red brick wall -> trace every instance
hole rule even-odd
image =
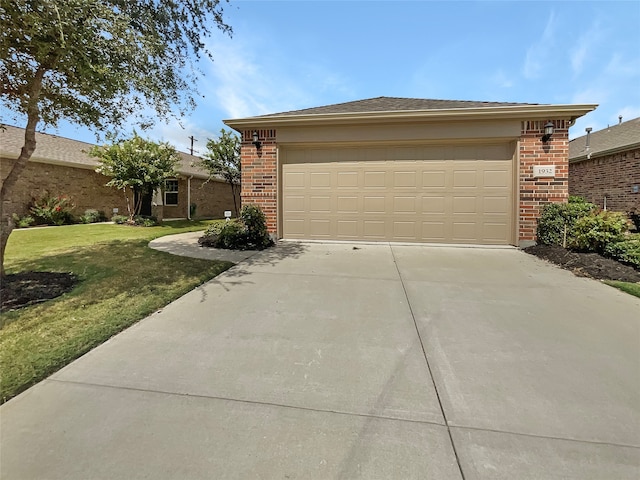
[[[241,148],[242,170],[242,188],[241,193],[242,205],[249,204],[259,205],[266,217],[268,232],[275,234],[277,230],[277,157],[276,130],[267,130],[258,130],[261,148],[257,149],[252,142],[252,130],[243,130]]]
[[[520,191],[519,208],[519,228],[518,243],[524,245],[534,243],[536,236],[537,219],[542,205],[552,202],[565,202],[568,197],[568,122],[564,120],[551,120],[555,126],[555,131],[552,137],[547,143],[543,143],[541,139],[544,133],[544,126],[549,120],[543,121],[522,121],[522,130],[519,149],[519,187]],[[533,165],[555,165],[555,178],[534,178],[533,173]]]
[[[602,208],[604,204],[604,197],[607,196],[607,210],[627,212],[640,211],[640,193],[633,191],[634,184],[640,186],[640,148],[569,164],[569,190],[571,195],[579,195]]]
[[[82,215],[86,209],[95,209],[104,211],[109,218],[114,207],[119,209],[119,213],[126,214],[127,210],[125,201],[122,192],[110,187],[105,186],[109,178],[90,169],[75,168],[36,162],[29,162],[15,185],[8,203],[2,206],[12,213],[23,215],[27,213],[27,207],[33,198],[41,198],[47,191],[52,195],[68,195],[76,206],[72,213],[77,216]],[[0,178],[4,181],[14,163],[15,159],[0,158],[1,165]]]
[[[127,206],[122,192],[111,187],[106,187],[109,178],[90,169],[69,167],[30,161],[15,186],[10,199],[3,207],[8,209],[8,213],[16,213],[22,216],[27,213],[27,208],[33,198],[40,198],[47,192],[52,195],[68,195],[75,206],[73,212],[74,216],[80,216],[88,209],[102,210],[110,219],[114,207],[119,209],[120,214],[127,215]],[[234,210],[234,203],[229,184],[215,181],[206,182],[202,179],[191,179],[191,202],[197,204],[196,217],[223,218],[225,210]],[[187,184],[186,178],[179,178],[178,206],[163,206],[162,218],[186,218],[188,213]],[[0,163],[0,180],[4,181],[15,159],[1,158]]]

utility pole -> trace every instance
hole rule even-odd
[[[192,134],[189,138],[191,142],[190,145],[190,153],[193,157],[194,153],[194,142],[197,142],[197,138],[196,140]]]

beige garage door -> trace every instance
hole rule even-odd
[[[412,242],[491,244],[509,244],[514,242],[513,213],[513,171],[514,143],[485,145],[469,144],[438,146],[311,148],[283,148],[280,153],[282,169],[281,226],[283,238],[294,239],[359,240]]]

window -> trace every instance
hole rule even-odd
[[[174,206],[178,205],[178,180],[174,179],[165,181],[164,204],[170,206]]]

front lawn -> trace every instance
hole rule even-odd
[[[0,332],[0,400],[4,402],[46,377],[129,326],[231,267],[231,263],[174,256],[148,248],[148,241],[161,236],[205,229],[210,222],[176,221],[149,228],[104,224],[77,225],[37,229],[15,230],[10,236],[6,254],[5,266],[8,274],[29,271],[73,272],[80,280],[73,290],[56,299],[21,309],[2,313],[2,328]]]

